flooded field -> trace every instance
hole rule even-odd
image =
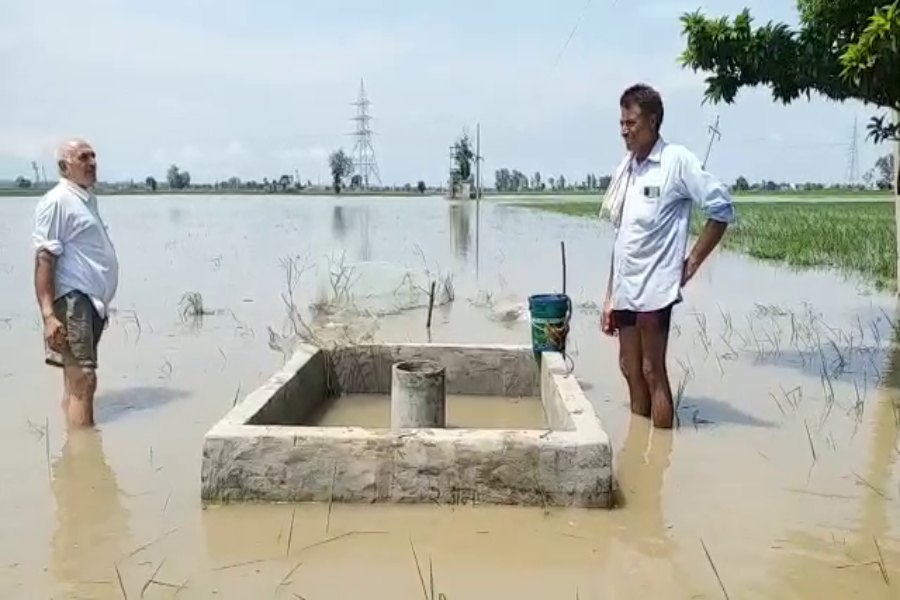
[[[716,254],[692,283],[674,317],[670,372],[679,395],[679,429],[653,432],[645,420],[630,418],[614,340],[600,335],[598,308],[608,273],[610,239],[605,224],[493,202],[459,204],[436,198],[165,197],[103,197],[100,202],[123,266],[116,309],[100,349],[98,432],[67,435],[60,416],[61,375],[43,364],[40,323],[34,300],[30,235],[34,198],[0,199],[0,451],[5,480],[0,498],[0,598],[369,598],[526,599],[569,598],[895,598],[900,596],[900,358],[889,346],[900,321],[895,300],[823,272],[795,272],[728,253]],[[285,306],[318,307],[305,317],[325,338],[371,336],[378,340],[530,343],[525,301],[529,294],[560,290],[560,240],[568,250],[568,291],[577,306],[569,345],[576,372],[614,442],[620,504],[612,512],[472,506],[236,506],[203,508],[198,498],[202,436],[242,395],[264,381],[282,362],[297,329]],[[441,281],[441,301],[428,334],[423,290],[431,278]]]

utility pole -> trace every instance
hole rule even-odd
[[[456,194],[455,162],[455,158],[458,146],[459,144],[455,143],[448,147],[449,153],[449,175],[448,198],[455,198]]]
[[[847,182],[848,186],[855,186],[858,182],[859,177],[858,154],[858,120],[855,116],[848,152]]]
[[[714,140],[721,139],[721,133],[719,127],[720,118],[717,114],[716,120],[714,125],[707,127],[710,133],[710,137],[709,142],[703,164],[704,169],[707,164],[711,151]]]
[[[894,142],[894,179],[892,187],[895,197],[895,206],[894,210],[895,214],[896,244],[898,253],[897,258],[897,268],[900,269],[900,138]],[[894,123],[900,123],[900,109],[894,111]],[[900,286],[900,276],[898,276],[898,286]],[[900,293],[900,288],[897,289],[898,293]]]
[[[480,123],[476,123],[476,154],[475,158],[476,164],[476,199],[480,200],[482,196],[481,171],[481,163],[482,161],[480,139]]]
[[[480,279],[480,201],[482,196],[481,165],[483,158],[481,154],[481,150],[480,123],[476,123],[476,150],[475,154],[476,170],[476,226],[475,239],[476,280]]]

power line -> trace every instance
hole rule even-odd
[[[555,60],[551,69],[551,73],[554,71],[571,41],[584,18],[588,10],[592,3],[592,0],[587,0],[581,14],[575,23],[571,31],[566,39]]]

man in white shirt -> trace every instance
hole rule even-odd
[[[648,86],[640,84],[628,88],[620,98],[621,132],[629,154],[620,166],[611,189],[615,188],[604,207],[615,227],[615,241],[601,327],[606,334],[619,336],[621,369],[628,385],[632,412],[652,418],[655,427],[671,429],[674,417],[673,399],[666,366],[666,356],[672,307],[682,300],[681,290],[720,241],[727,227],[736,218],[729,189],[707,172],[696,156],[684,147],[666,142],[659,136],[664,112],[660,95]],[[708,221],[691,251],[686,257],[692,207],[694,203],[705,213]]]
[[[64,382],[63,406],[69,425],[77,427],[90,427],[94,426],[93,401],[97,385],[98,346],[101,335],[108,321],[109,307],[118,287],[118,259],[97,206],[97,199],[91,191],[97,180],[96,153],[86,141],[75,139],[61,145],[57,154],[60,182],[42,198],[35,209],[35,226],[33,237],[36,253],[35,276],[35,290],[44,325],[45,363],[63,368]]]

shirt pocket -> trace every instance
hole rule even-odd
[[[660,195],[646,195],[644,188],[636,189],[632,198],[633,204],[631,214],[634,222],[642,228],[652,225],[657,219],[662,204]]]

